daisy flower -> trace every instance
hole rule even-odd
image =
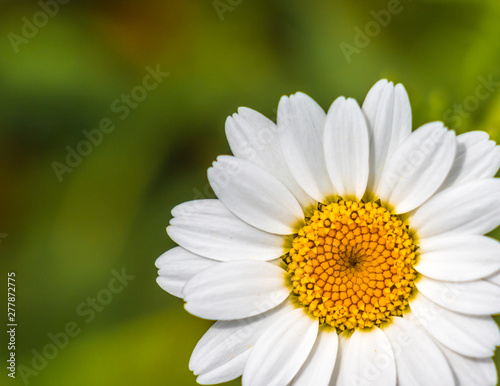
[[[500,148],[483,132],[476,131],[457,136],[440,122],[427,123],[412,132],[411,107],[403,85],[381,80],[372,87],[361,108],[354,99],[341,97],[335,100],[327,113],[307,95],[300,93],[280,99],[276,124],[255,111],[243,107],[226,121],[226,133],[233,155],[220,155],[208,171],[208,180],[218,199],[188,201],[173,208],[168,234],[178,245],[158,258],[158,284],[168,292],[185,300],[185,309],[195,316],[217,321],[199,341],[188,364],[200,384],[215,384],[241,377],[243,386],[304,385],[495,385],[498,379],[492,357],[500,339],[499,330],[491,315],[500,312],[500,243],[485,235],[500,225],[500,180],[494,177],[500,166]]]

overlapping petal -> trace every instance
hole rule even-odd
[[[465,282],[451,282],[434,280],[423,276],[416,283],[418,290],[429,299],[443,307],[456,312],[473,315],[487,315],[500,313],[500,287],[486,280],[480,280]]]
[[[229,156],[219,156],[213,166],[208,169],[208,178],[216,195],[228,209],[241,219],[251,225],[267,232],[279,234],[291,234],[296,223],[303,218],[303,211],[296,199],[280,181],[267,171],[249,161]]]
[[[290,301],[284,301],[282,304],[275,308],[262,314],[249,318],[234,320],[216,322],[205,334],[200,340],[193,351],[189,364],[189,368],[195,375],[202,376],[205,380],[207,375],[212,374],[220,369],[217,374],[226,373],[225,368],[229,366],[229,362],[237,361],[235,366],[240,364],[238,360],[244,357],[247,359],[251,348],[265,331],[277,320],[294,309]],[[240,368],[242,372],[235,377],[242,375],[244,364]]]
[[[448,281],[469,281],[484,278],[491,275],[500,270],[500,242],[494,239],[488,237],[475,235],[459,235],[451,234],[421,239],[419,242],[419,257],[415,269],[422,274],[432,279]]]
[[[172,211],[174,217],[171,221],[167,231],[172,240],[193,253],[216,260],[225,261],[244,259],[255,260],[273,260],[284,254],[285,237],[260,230],[244,222],[227,209],[218,199],[205,199],[186,202],[175,207]]]
[[[485,385],[492,386],[497,385],[498,378],[496,369],[492,358],[473,358],[461,355],[449,349],[445,346],[437,343],[439,347],[447,359],[450,365],[453,369],[454,377],[456,385]]]
[[[408,386],[420,384],[425,385],[447,385],[454,386],[454,381],[453,374],[442,352],[420,326],[400,317],[394,317],[391,323],[382,330],[388,337],[395,355],[397,378],[397,384],[400,386]]]
[[[452,186],[457,185],[475,180],[494,177],[500,167],[500,146],[496,146],[494,141],[489,140],[489,135],[485,132],[477,131],[473,131],[457,136],[457,152],[455,160],[448,176],[439,190],[443,190]]]
[[[417,233],[420,238],[436,236],[449,232],[457,234],[472,234],[481,235],[489,233],[500,224],[500,179],[483,179],[454,186],[439,193],[432,198],[419,208],[410,220],[410,225]]]
[[[357,102],[353,99],[347,99],[340,97],[333,103],[327,115],[324,136],[324,147],[327,169],[336,193],[343,197],[354,197],[361,200],[366,190],[369,173],[369,138],[366,120]]]
[[[280,145],[277,125],[261,114],[249,108],[239,108],[237,113],[227,119],[226,124],[226,135],[233,154],[237,157],[248,160],[260,166],[275,176],[279,181],[283,183],[304,207],[307,207],[313,203],[312,199],[300,186],[292,175],[283,156]]]
[[[500,286],[500,271],[484,279],[486,280],[499,286]]]
[[[368,191],[373,192],[377,191],[380,177],[387,161],[395,151],[411,133],[412,129],[412,117],[411,108],[408,96],[402,84],[393,85],[395,84],[384,79],[376,83],[368,93],[363,104],[362,109],[366,117],[368,125],[370,140],[370,172],[368,186]]]
[[[335,364],[338,350],[339,340],[338,336],[335,330],[330,328],[322,328],[319,332],[314,346],[306,361],[298,373],[293,380],[290,385],[299,386],[328,386],[331,379]]]
[[[395,151],[388,160],[380,178],[380,183],[376,195],[383,201],[388,203],[395,208],[396,213],[406,213],[420,206],[437,191],[446,178],[452,166],[456,152],[455,133],[446,129],[441,122],[434,122],[422,126],[411,134]]]
[[[174,296],[182,298],[182,289],[188,280],[200,272],[217,264],[219,262],[199,256],[188,251],[181,247],[175,247],[164,253],[157,259],[155,264],[159,270],[157,280],[160,287]]]
[[[496,346],[500,344],[500,333],[494,320],[489,316],[476,316],[466,315],[448,310],[434,303],[421,294],[417,294],[416,298],[409,304],[412,312],[405,315],[406,318],[419,324],[435,339],[452,350],[462,355],[479,358],[491,357],[494,353]]]
[[[341,379],[341,373],[346,370],[342,365],[343,361],[349,341],[350,335],[350,331],[345,331],[340,333],[338,337],[339,341],[338,344],[338,348],[335,365],[330,384],[330,386],[336,386],[334,385],[342,386]]]
[[[281,304],[288,296],[289,290],[285,285],[285,271],[275,265],[265,262],[243,261],[223,262],[202,271],[187,282],[182,291],[186,303],[185,307],[187,311],[202,318],[216,320],[228,320],[245,318],[257,315],[269,310]]]
[[[273,385],[286,385],[292,380],[306,360],[314,345],[318,334],[318,321],[311,318],[301,309],[296,309],[279,318],[260,338],[253,347],[243,374],[243,385],[248,386]]]
[[[366,384],[378,386],[385,386],[396,385],[396,366],[394,354],[390,341],[380,328],[376,327],[369,331],[355,330],[350,338],[346,348],[342,355],[342,366],[339,377],[339,384],[343,385],[358,384]]]
[[[279,104],[277,122],[278,122],[279,138],[283,155],[292,174],[303,190],[318,202],[324,202],[327,197],[333,194],[332,184],[328,177],[325,160],[323,143],[324,129],[326,115],[322,108],[310,97],[302,93],[297,93],[289,97],[282,97]]]
[[[226,362],[220,366],[201,374],[197,378],[197,383],[204,385],[216,384],[230,381],[242,375],[251,350],[248,350],[232,358],[230,361]]]

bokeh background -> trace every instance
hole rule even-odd
[[[210,323],[185,313],[181,301],[162,291],[155,282],[157,256],[174,245],[164,232],[173,206],[187,200],[213,196],[206,184],[206,170],[217,155],[230,152],[224,136],[224,120],[240,106],[252,107],[274,120],[279,97],[301,90],[313,96],[326,110],[338,95],[355,96],[361,103],[370,86],[382,77],[404,83],[411,97],[415,127],[430,120],[442,120],[458,132],[481,129],[500,143],[500,1],[403,0],[359,2],[341,1],[230,0],[182,1],[61,1],[45,19],[40,2],[0,0],[0,250],[1,284],[6,286],[6,272],[15,271],[17,287],[17,364],[32,368],[33,357],[51,342],[49,335],[64,331],[68,323],[75,322],[81,331],[38,370],[27,375],[29,385],[195,385],[195,378],[188,370],[189,355]],[[73,150],[107,117],[115,124],[115,131],[106,134],[76,166],[57,177],[53,163],[65,164],[69,146]],[[124,102],[114,103],[142,83],[149,67],[169,74],[125,115]],[[88,300],[107,288],[115,271],[135,277],[90,320]],[[0,384],[23,384],[18,367],[17,380],[8,379],[5,368],[0,376]],[[1,357],[6,359],[7,337],[2,333]],[[381,10],[395,9],[390,18],[378,19]],[[482,83],[490,84],[486,92],[476,93]],[[24,25],[36,21],[35,31]]]

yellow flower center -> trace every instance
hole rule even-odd
[[[389,320],[391,316],[400,316],[408,305],[408,300],[413,290],[416,273],[414,269],[416,245],[409,233],[408,227],[400,218],[374,202],[356,202],[342,200],[338,202],[319,206],[294,237],[289,253],[283,257],[293,286],[293,292],[298,302],[312,316],[319,319],[320,323],[331,325],[339,331],[378,326]]]

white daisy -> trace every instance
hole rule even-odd
[[[369,92],[361,109],[354,99],[337,98],[327,113],[303,92],[280,99],[276,124],[251,109],[242,108],[226,121],[226,134],[234,156],[220,156],[208,171],[208,179],[218,198],[186,202],[173,209],[168,234],[179,245],[157,259],[159,285],[173,295],[184,298],[186,311],[205,319],[218,320],[199,341],[188,364],[200,384],[218,384],[242,376],[243,385],[495,385],[498,379],[492,357],[500,339],[499,330],[491,315],[500,312],[500,243],[484,235],[500,225],[500,179],[493,178],[500,166],[500,150],[485,132],[472,132],[457,136],[440,122],[428,123],[412,132],[410,103],[404,87],[381,79]]]

